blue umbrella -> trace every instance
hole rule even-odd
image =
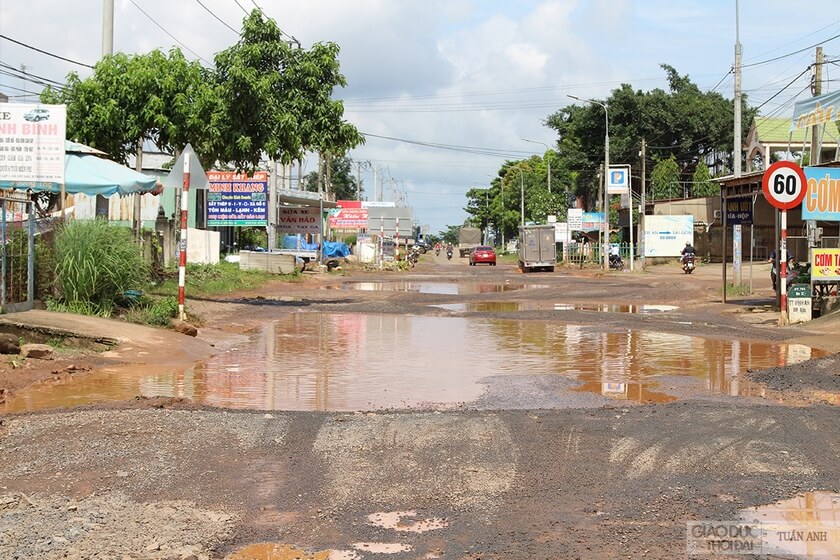
[[[145,175],[113,161],[101,158],[96,155],[104,153],[90,147],[66,140],[65,147],[65,177],[64,192],[71,194],[83,193],[90,196],[101,195],[108,197],[114,194],[127,195],[137,193],[151,192],[156,188],[157,177]],[[60,183],[0,181],[0,188],[53,192],[59,194],[62,190]]]

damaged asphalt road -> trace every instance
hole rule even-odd
[[[666,404],[629,403],[586,392],[560,406],[555,393],[575,389],[571,380],[543,375],[486,377],[481,398],[452,407],[346,412],[243,411],[211,408],[177,398],[155,398],[0,416],[0,558],[143,559],[432,559],[684,558],[687,520],[737,520],[744,510],[812,491],[840,492],[840,440],[834,434],[839,414],[818,391],[836,392],[837,355],[794,365],[750,372],[750,379],[766,384],[769,394],[809,393],[798,407],[771,398],[691,397]],[[519,275],[506,266],[480,269],[420,262],[416,279],[455,282],[529,282],[542,288],[487,293],[439,294],[341,289],[348,282],[389,282],[396,277],[367,272],[295,285],[272,285],[257,293],[237,295],[226,302],[195,301],[194,307],[213,319],[217,351],[228,332],[241,346],[248,332],[287,313],[347,312],[471,317],[585,324],[600,330],[640,329],[667,333],[725,338],[739,336],[762,341],[809,340],[809,329],[780,329],[761,323],[744,323],[733,308],[716,303],[714,283],[699,270],[694,276],[596,277],[581,274]],[[455,312],[434,305],[473,301],[601,301],[679,305],[679,310],[656,314],[540,310]]]

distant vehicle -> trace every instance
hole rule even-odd
[[[481,243],[482,234],[480,228],[470,227],[460,227],[458,234],[458,248],[460,257],[463,258],[469,255],[473,249],[482,244]]]
[[[44,108],[35,108],[25,113],[23,118],[27,121],[32,122],[38,122],[44,120],[48,120],[50,116],[49,110]]]
[[[556,258],[555,229],[553,224],[539,225],[523,226],[519,228],[518,262],[520,268],[524,273],[540,269],[553,272],[555,268]]]
[[[421,254],[425,254],[428,251],[432,249],[429,243],[422,239],[416,239],[414,242],[414,247],[418,249]]]
[[[478,246],[469,254],[469,263],[472,267],[480,263],[486,263],[492,266],[496,266],[496,254],[494,248],[487,246]]]

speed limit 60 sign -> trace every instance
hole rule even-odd
[[[786,210],[794,208],[800,205],[806,194],[806,180],[804,172],[800,166],[792,162],[786,161],[780,161],[773,164],[765,171],[762,181],[762,189],[765,197],[771,205],[781,210]]]

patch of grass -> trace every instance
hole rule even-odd
[[[736,296],[746,296],[752,294],[748,285],[735,285],[731,283],[727,283],[726,288],[726,295],[729,296],[731,295]]]
[[[195,264],[187,266],[186,275],[186,288],[187,298],[191,295],[199,297],[211,296],[239,291],[245,291],[257,288],[271,281],[283,281],[292,282],[299,281],[301,276],[299,272],[289,275],[280,275],[257,271],[241,270],[237,263],[229,263],[224,261],[213,265],[203,265]],[[178,283],[177,270],[169,272],[167,279],[151,288],[150,292],[157,295],[169,295],[178,293]]]
[[[97,304],[92,302],[82,301],[72,301],[64,302],[52,299],[48,299],[46,303],[47,310],[57,312],[70,313],[108,318],[112,316],[112,308],[110,304],[106,306]]]
[[[123,319],[129,322],[138,324],[158,326],[168,326],[173,318],[177,316],[178,312],[178,302],[176,297],[172,296],[156,299],[144,298],[142,301],[131,307],[124,313]]]

